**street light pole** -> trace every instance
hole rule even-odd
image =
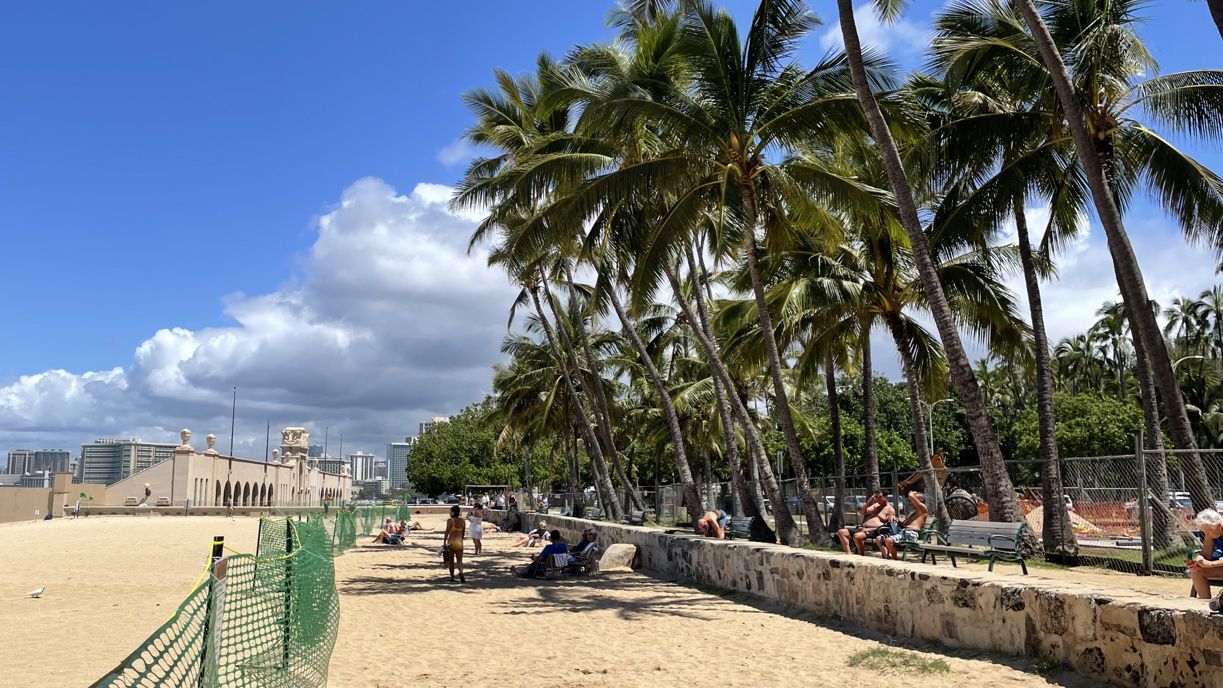
[[[953,398],[944,398],[931,403],[927,404],[928,410],[928,436],[929,452],[930,456],[934,456],[934,443],[933,420],[933,415],[935,407],[940,403],[953,401]]]
[[[229,447],[229,455],[231,458],[234,454],[234,432],[236,416],[236,405],[237,387],[233,386],[233,400],[231,410],[231,431]]]

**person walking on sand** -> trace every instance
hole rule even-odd
[[[457,564],[460,582],[466,583],[463,568],[463,556],[464,540],[466,529],[466,522],[460,516],[460,507],[456,505],[450,508],[450,517],[447,521],[444,537],[444,543],[443,558],[449,569],[451,583],[455,581],[455,569]]]
[[[482,545],[483,523],[483,509],[481,504],[477,503],[473,509],[468,514],[467,519],[470,524],[470,536],[473,542],[475,555],[481,554]]]

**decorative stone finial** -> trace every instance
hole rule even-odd
[[[273,449],[271,453],[272,457],[272,463],[280,463],[280,453],[279,449]]]
[[[186,447],[190,447],[189,441],[192,435],[191,430],[185,428],[180,431],[182,446]]]
[[[206,436],[207,447],[206,454],[213,455],[219,455],[215,448],[216,438],[215,434],[210,434]]]

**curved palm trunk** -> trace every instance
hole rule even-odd
[[[576,369],[576,358],[571,350],[566,349],[563,355],[557,341],[556,334],[542,307],[537,288],[531,287],[529,291],[550,347],[558,359],[565,362],[562,366],[562,375],[574,409],[575,421],[581,432],[594,468],[596,488],[608,511],[618,520],[623,516],[616,498],[614,489],[607,475],[602,451],[590,425],[589,420],[569,371],[570,364]]]
[[[1030,242],[1023,197],[1017,194],[1014,204],[1014,210],[1022,268],[1029,305],[1034,339],[1039,445],[1039,457],[1042,465],[1043,545],[1047,558],[1051,553],[1058,557],[1074,556],[1077,552],[1077,543],[1066,507],[1057,446],[1050,353],[1043,315],[1043,304]]]
[[[845,462],[839,404],[839,399],[836,385],[834,361],[830,353],[826,356],[825,367],[825,377],[827,401],[829,409],[829,414],[833,452],[835,480],[834,493],[834,505],[844,505],[845,491]],[[829,521],[829,529],[840,529],[843,519],[843,508],[838,507],[830,510]]]
[[[965,409],[969,427],[979,456],[985,495],[992,520],[1014,522],[1023,519],[978,383],[965,350],[936,270],[898,150],[867,81],[851,0],[837,0],[840,22],[853,84],[874,139],[881,152],[890,185],[894,193],[901,222],[910,241],[913,257],[927,303],[939,333],[947,359],[950,376],[957,394]],[[1039,545],[1030,533],[1024,547],[1034,551]]]
[[[783,381],[781,360],[765,295],[763,280],[758,261],[758,252],[754,234],[749,233],[746,239],[746,250],[754,297],[757,307],[758,319],[768,359],[768,366],[775,399],[774,410],[784,435],[788,455],[795,474],[796,489],[800,497],[807,520],[809,539],[816,544],[828,544],[829,535],[823,526],[822,517],[811,489],[805,461],[801,451],[796,433],[787,392]]]
[[[718,345],[707,330],[707,313],[700,290],[696,290],[696,300],[702,315],[700,319],[694,316],[683,294],[681,285],[673,270],[667,266],[665,272],[681,311],[686,319],[695,325],[692,329],[707,358],[713,372],[720,378],[732,412],[743,428],[747,439],[749,456],[759,471],[766,490],[775,505],[774,513],[776,533],[780,542],[790,546],[800,546],[801,533],[786,507],[783,494],[767,461],[762,463],[759,458],[765,454],[761,438],[740,398],[735,391],[734,381],[721,359]]]
[[[920,381],[901,325],[898,319],[885,317],[885,321],[894,339],[902,365],[902,372],[905,378],[910,405],[914,443],[919,465],[923,478],[923,486],[926,505],[932,510],[939,530],[945,532],[950,524],[950,520],[941,486],[931,458],[925,423],[921,409],[919,393]]]
[[[869,480],[869,489],[873,492],[880,489],[880,471],[876,436],[877,414],[873,386],[873,365],[870,338],[870,319],[865,319],[862,328],[861,344],[863,397],[864,456]]]
[[[1191,450],[1182,456],[1188,487],[1195,511],[1214,507],[1214,500],[1197,448],[1185,406],[1158,323],[1151,309],[1145,306],[1150,302],[1138,261],[1129,240],[1097,148],[1098,143],[1087,130],[1085,117],[1065,64],[1047,27],[1031,0],[1015,0],[1032,33],[1033,39],[1049,73],[1074,141],[1077,154],[1082,162],[1097,213],[1107,236],[1109,249],[1132,328],[1142,340],[1158,392],[1164,404],[1174,445],[1179,449]]]
[[[731,462],[731,478],[735,494],[739,496],[738,506],[746,517],[754,518],[752,538],[759,541],[777,542],[777,535],[767,523],[767,509],[761,492],[756,461],[752,457],[751,449],[745,445],[744,450],[748,452],[748,471],[752,478],[750,482],[742,471],[743,465],[735,435],[735,416],[730,410],[726,397],[727,392],[717,374],[713,373],[710,366],[716,401],[726,443],[734,449],[734,453],[728,456]],[[708,278],[709,274],[703,252],[699,247],[696,251],[688,250],[686,256],[689,268],[694,278],[694,285],[697,292],[698,312],[702,319],[699,324],[708,338],[713,342],[713,335],[708,320],[708,304],[714,300]],[[748,432],[744,429],[745,439]]]
[[[579,321],[578,338],[591,375],[596,419],[604,442],[605,451],[611,461],[613,469],[624,487],[634,510],[645,511],[645,504],[639,490],[630,480],[623,466],[619,452],[616,446],[611,426],[610,411],[605,388],[602,381],[600,361],[594,353],[585,327]],[[577,310],[574,281],[571,268],[566,260],[563,267],[569,292],[570,307],[576,314]]]
[[[1213,20],[1219,33],[1221,38],[1223,38],[1223,0],[1206,0]]]
[[[1171,546],[1175,537],[1175,516],[1167,506],[1167,496],[1170,489],[1170,483],[1159,420],[1159,405],[1145,350],[1140,339],[1130,329],[1134,346],[1136,368],[1143,410],[1144,430],[1144,448],[1152,451],[1146,456],[1147,486],[1157,503],[1152,512],[1152,538],[1156,549],[1164,549]]]
[[[694,522],[703,515],[704,501],[695,483],[687,456],[683,435],[677,413],[661,375],[640,337],[628,317],[613,287],[608,289],[609,300],[621,323],[623,332],[634,346],[652,384],[666,419],[672,442],[673,459],[685,498],[688,513]],[[706,453],[706,465],[709,457]]]

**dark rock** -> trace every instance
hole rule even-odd
[[[1021,589],[1016,587],[1004,587],[1001,592],[1000,601],[1005,610],[1018,612],[1024,610],[1026,606]]]
[[[1105,673],[1106,665],[1104,654],[1101,648],[1097,647],[1090,647],[1083,650],[1080,654],[1078,667],[1077,668],[1079,672],[1089,675],[1101,675]]]
[[[1177,637],[1173,615],[1169,610],[1157,609],[1141,609],[1138,614],[1139,628],[1141,636],[1145,642],[1158,645],[1174,645]]]

